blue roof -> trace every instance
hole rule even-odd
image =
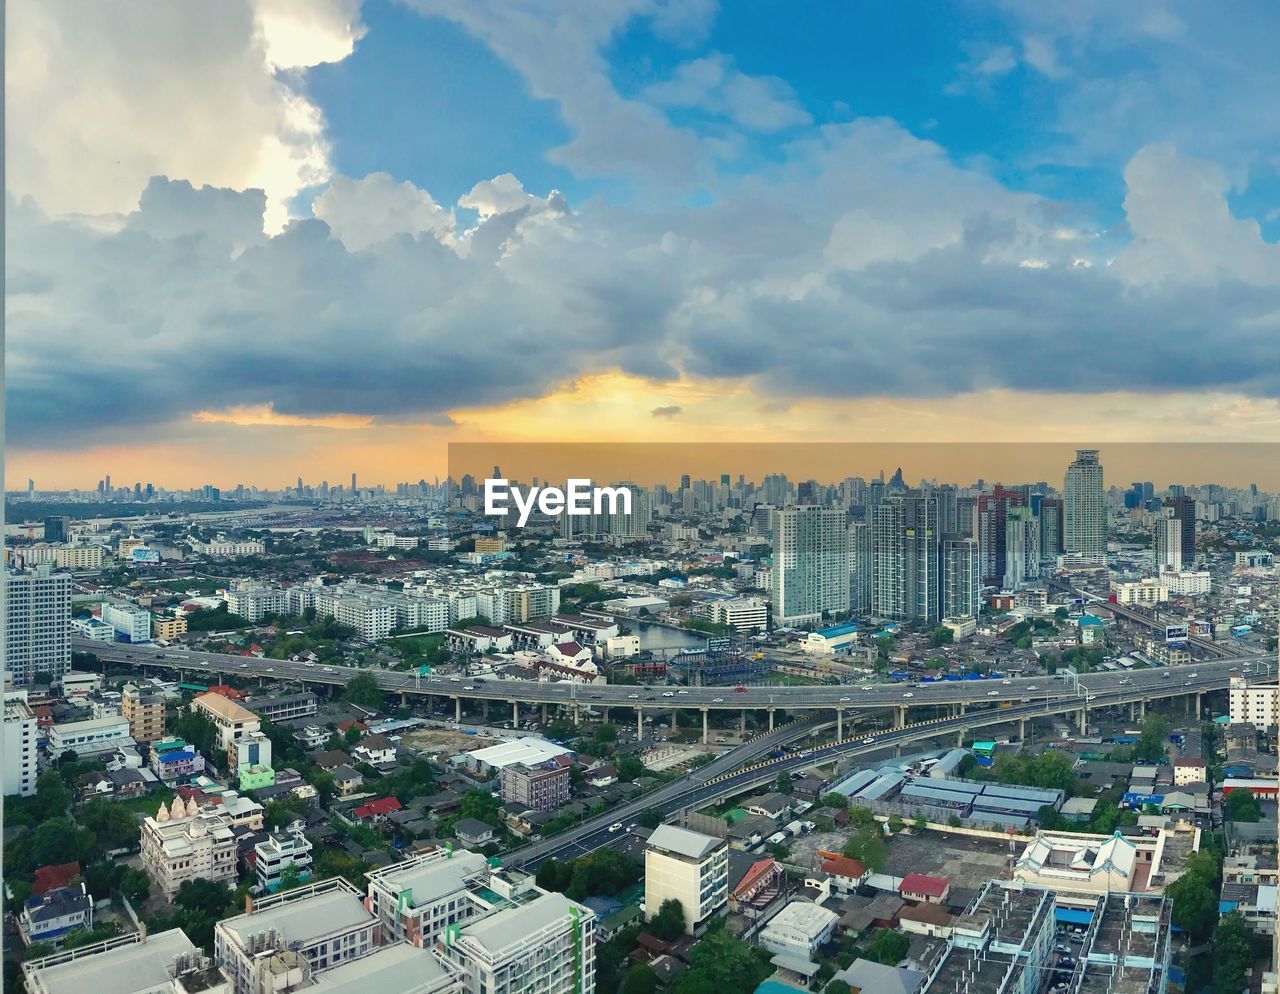
[[[1091,911],[1069,908],[1065,908],[1060,906],[1055,909],[1055,918],[1056,922],[1077,925],[1087,925],[1092,921],[1093,915]]]
[[[797,994],[798,988],[783,983],[773,979],[769,979],[760,983],[755,989],[754,994]]]
[[[843,623],[819,630],[816,634],[829,638],[849,634],[857,633],[860,627],[854,623]]]
[[[1085,626],[1104,625],[1102,619],[1094,615],[1084,614],[1078,620],[1078,624],[1081,626]]]

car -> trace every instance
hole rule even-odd
[[[1036,685],[1032,684],[1034,685],[1029,685],[1026,689],[1029,691],[1034,691],[1038,689]]]
[[[1010,685],[1012,684],[1012,680],[1008,679],[1005,679],[1001,682],[1005,685]]]
[[[905,699],[913,698],[914,694],[910,692],[906,692],[901,696]]]
[[[1087,702],[1091,702],[1097,699],[1097,694],[1091,694],[1086,697]]]
[[[1161,678],[1164,679],[1170,679],[1171,675],[1169,672],[1165,672],[1161,674]]]
[[[737,686],[734,688],[735,692],[742,693],[747,691],[747,687],[743,686]]]
[[[639,695],[634,693],[628,695],[628,699],[635,700],[635,699],[639,699]]]
[[[466,691],[475,691],[477,688],[473,685],[468,685],[463,688]]]
[[[608,826],[608,831],[611,833],[615,833],[623,830],[624,825],[620,822],[615,822]]]
[[[713,699],[712,703],[723,703],[724,699],[720,697],[718,697]]]
[[[685,689],[681,689],[677,691],[678,696],[679,695],[685,695],[689,692]]]
[[[1198,678],[1198,672],[1192,672],[1190,675],[1189,679],[1194,679]]]
[[[993,690],[988,692],[987,696],[992,697],[998,697],[1001,692],[997,690]]]
[[[670,698],[675,696],[675,693],[671,691],[667,691],[661,695],[665,698]]]
[[[842,696],[839,700],[840,703],[846,703],[851,701],[851,698],[847,696]]]
[[[866,736],[862,741],[863,744],[872,744],[875,742],[875,738],[872,736]]]

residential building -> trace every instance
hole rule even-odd
[[[1182,522],[1172,516],[1172,509],[1167,509],[1165,515],[1157,518],[1153,529],[1154,535],[1153,543],[1155,560],[1154,565],[1157,573],[1171,572],[1180,572],[1183,568]]]
[[[453,830],[456,838],[465,845],[474,848],[480,848],[494,841],[496,837],[493,827],[482,821],[472,818],[461,818],[454,823]]]
[[[28,946],[38,942],[52,944],[56,949],[70,932],[93,927],[93,899],[87,892],[84,882],[74,884],[50,889],[25,901],[18,916],[18,929],[23,942]]]
[[[200,878],[233,883],[236,877],[237,844],[231,828],[220,815],[201,809],[192,798],[184,805],[180,797],[175,797],[169,810],[161,804],[156,816],[143,819],[141,834],[141,859],[144,869],[167,899],[172,900],[183,882]]]
[[[494,906],[485,897],[491,874],[490,864],[484,856],[465,850],[438,850],[419,857],[369,872],[366,905],[380,920],[384,934],[393,940],[404,940],[415,946],[433,947],[448,929],[491,912]]]
[[[768,623],[768,603],[762,599],[750,597],[739,597],[726,600],[708,602],[702,612],[703,616],[714,623],[731,626],[737,633],[751,633],[765,630]]]
[[[774,955],[774,963],[784,969],[791,969],[796,965],[812,963],[815,952],[830,940],[840,917],[834,912],[810,901],[794,900],[773,917],[759,934],[759,943]],[[803,970],[793,970],[793,972],[808,972]]]
[[[903,878],[899,886],[899,893],[903,900],[908,902],[944,905],[950,892],[950,882],[945,878],[917,873],[910,873]]]
[[[340,877],[247,901],[246,913],[217,922],[214,933],[215,956],[231,980],[231,994],[256,994],[263,989],[260,969],[273,953],[292,952],[305,961],[306,969],[318,973],[361,959],[371,954],[379,943],[378,919],[365,908],[357,891]]]
[[[1031,508],[1027,507],[1010,508],[1006,516],[1006,561],[1003,587],[1013,590],[1017,590],[1039,577],[1041,557],[1039,545],[1040,537],[1039,523]]]
[[[228,994],[228,984],[219,967],[201,953],[179,928],[157,933],[133,932],[87,946],[26,961],[22,967],[28,994],[83,994],[87,991],[106,991],[110,994]]]
[[[570,793],[570,766],[551,760],[532,767],[522,763],[504,767],[501,771],[501,797],[505,803],[517,803],[539,811],[552,811],[569,801]]]
[[[352,749],[353,758],[359,762],[364,762],[377,768],[386,768],[396,765],[396,744],[385,735],[379,733],[367,735]]]
[[[1065,473],[1063,493],[1064,511],[1064,549],[1067,554],[1081,557],[1086,561],[1105,562],[1107,536],[1103,481],[1103,468],[1099,460],[1099,450],[1080,449]]]
[[[1140,580],[1123,582],[1111,581],[1110,588],[1118,603],[1124,605],[1133,605],[1148,606],[1167,601],[1169,596],[1169,588],[1162,578],[1144,578]]]
[[[647,840],[645,855],[645,909],[650,918],[657,912],[664,900],[675,899],[683,908],[687,932],[692,932],[727,901],[727,879],[728,847],[725,840],[672,825],[659,825]]]
[[[153,637],[158,640],[173,640],[188,632],[188,623],[186,617],[158,616],[153,618],[152,625]]]
[[[134,745],[128,720],[122,716],[116,715],[51,725],[47,732],[47,746],[49,756],[56,758],[68,751],[72,751],[82,758],[113,752],[122,747]]]
[[[312,845],[305,835],[305,823],[299,819],[280,829],[270,832],[266,838],[254,845],[254,869],[257,879],[257,893],[272,893],[278,890],[285,877],[286,871],[292,868],[299,881],[305,881],[311,876],[312,858]]]
[[[993,490],[979,495],[976,506],[977,526],[977,537],[979,544],[981,578],[984,585],[1004,586],[1004,570],[1007,565],[1007,516],[1010,509],[1027,505],[1026,495],[1020,490],[1007,489],[998,485]]]
[[[1171,595],[1191,597],[1205,595],[1211,591],[1212,583],[1212,573],[1207,570],[1183,570],[1178,572],[1167,572],[1162,574],[1161,578]]]
[[[262,720],[278,723],[311,717],[317,714],[317,695],[311,691],[299,691],[288,693],[270,695],[250,696],[245,701],[243,705]]]
[[[104,603],[101,610],[102,621],[112,627],[116,634],[116,640],[134,643],[142,643],[150,641],[152,636],[151,628],[152,616],[149,611],[135,605]]]
[[[1189,784],[1206,782],[1207,765],[1204,759],[1197,757],[1184,757],[1176,760],[1173,765],[1174,786],[1181,786]]]
[[[850,597],[849,542],[843,509],[811,505],[801,505],[774,511],[771,525],[774,539],[772,585],[773,612],[775,624],[790,625],[820,621],[824,612],[843,612],[848,610]]]
[[[1163,510],[1180,524],[1181,550],[1180,556],[1181,568],[1192,569],[1196,560],[1196,524],[1197,516],[1194,498],[1184,495],[1173,495],[1163,498]]]
[[[944,537],[942,544],[942,557],[941,572],[942,592],[941,615],[943,619],[976,619],[980,613],[982,585],[979,541],[973,538]]]
[[[849,610],[858,615],[865,615],[871,612],[874,568],[872,528],[868,522],[853,522],[847,527],[850,586]]]
[[[312,971],[305,961],[300,963],[302,973],[311,977],[310,983],[301,990],[306,994],[367,994],[372,991],[399,994],[459,994],[461,981],[457,968],[443,959],[436,951],[419,949],[402,943],[375,947],[375,951],[363,957],[320,972]]]
[[[560,756],[573,756],[572,751],[547,740],[531,736],[524,736],[517,739],[508,740],[491,746],[471,751],[466,754],[466,765],[480,774],[499,772],[506,767],[521,764],[534,767]]]
[[[241,581],[232,585],[225,594],[228,612],[251,622],[258,622],[268,615],[283,613],[288,610],[287,597],[284,589],[245,582]]]
[[[878,617],[935,624],[941,618],[941,538],[938,528],[938,498],[932,491],[914,491],[890,499],[873,509],[872,517],[873,557],[872,614]]]
[[[1259,733],[1270,734],[1280,726],[1280,685],[1273,681],[1250,682],[1246,677],[1232,676],[1229,681],[1228,698],[1229,715],[1231,724],[1246,723],[1252,724]]]
[[[27,702],[26,691],[7,691],[4,695],[4,718],[3,751],[0,757],[3,763],[3,794],[26,796],[34,795],[37,776],[38,742],[37,718]]]
[[[197,554],[215,558],[225,558],[255,556],[262,556],[266,550],[263,542],[258,540],[237,540],[229,539],[224,536],[220,536],[210,542],[192,542],[193,551]]]
[[[166,786],[185,782],[194,776],[198,776],[205,771],[205,759],[194,747],[179,737],[152,742],[150,752],[149,767]]]
[[[103,679],[102,674],[70,671],[63,675],[61,682],[63,696],[69,699],[86,697],[97,692],[102,689]]]
[[[1189,825],[1161,828],[1155,836],[1124,836],[1117,832],[1110,836],[1077,833],[1040,831],[1014,863],[1014,877],[1029,885],[1071,894],[1158,893],[1185,872],[1187,856],[1199,849],[1200,830]]]
[[[539,994],[595,994],[595,969],[596,917],[589,909],[558,893],[544,893],[530,901],[450,930],[448,939],[437,950],[462,973],[464,994],[517,994],[535,991]]]
[[[110,625],[104,622],[99,617],[72,618],[71,623],[71,630],[78,637],[100,642],[113,642],[115,638],[115,629]]]
[[[5,570],[6,615],[4,665],[16,688],[37,682],[53,682],[61,678],[70,668],[71,608],[72,579],[70,574],[53,572],[47,565],[22,572]]]
[[[260,731],[261,723],[258,716],[241,705],[218,693],[208,692],[200,694],[194,698],[190,705],[210,718],[217,729],[219,749],[231,753],[237,741]]]
[[[128,721],[130,734],[137,742],[144,743],[150,742],[163,738],[165,731],[166,699],[158,694],[145,693],[132,683],[125,685],[121,693],[122,716]]]

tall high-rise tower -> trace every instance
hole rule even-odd
[[[1099,460],[1099,450],[1078,449],[1075,457],[1065,472],[1063,493],[1064,509],[1064,527],[1063,544],[1066,552],[1091,562],[1105,561],[1106,547],[1106,515],[1103,486],[1103,468]]]
[[[773,511],[773,597],[775,622],[784,625],[821,618],[822,612],[845,612],[850,606],[849,538],[843,509],[806,505],[798,505]]]
[[[873,511],[873,614],[880,617],[937,623],[941,610],[941,588],[940,535],[938,529],[938,504],[936,494],[926,491],[911,491],[899,497],[891,497]]]

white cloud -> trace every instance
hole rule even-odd
[[[397,234],[428,234],[443,242],[453,236],[454,216],[435,202],[431,195],[406,181],[397,183],[387,172],[371,173],[359,181],[337,176],[314,201],[312,207],[313,214],[328,224],[333,233],[351,252],[360,251]]]
[[[287,217],[287,203],[296,193],[330,177],[329,151],[321,115],[287,75],[277,75],[272,66],[299,67],[346,57],[361,32],[355,0],[229,0],[216,4],[177,4],[159,0],[122,5],[53,0],[17,0],[7,6],[7,185],[16,195],[32,195],[49,213],[101,215],[131,211],[150,177],[163,174],[217,187],[261,187],[267,194],[267,225],[277,231]]]
[[[767,133],[812,123],[810,116],[800,105],[791,87],[784,81],[775,77],[750,76],[736,69],[727,57],[717,53],[681,64],[669,80],[649,85],[644,92],[645,99],[664,107],[697,109],[725,118],[750,131]]]

